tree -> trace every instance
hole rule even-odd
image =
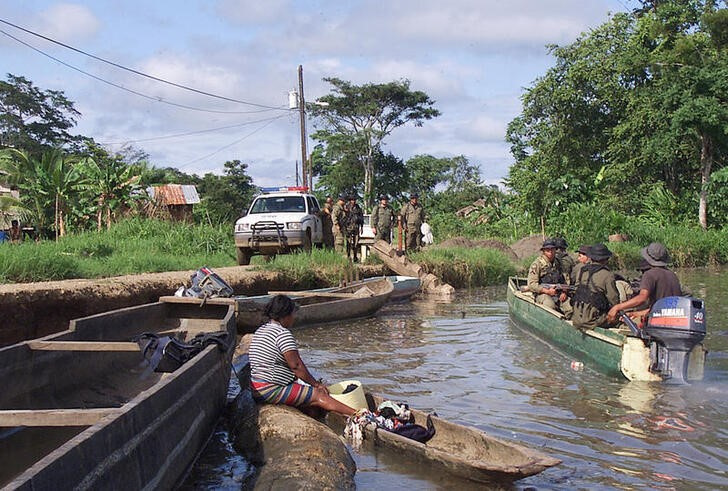
[[[202,200],[209,219],[216,223],[228,223],[240,216],[247,208],[251,202],[256,190],[251,178],[247,173],[248,165],[237,159],[224,163],[224,175],[220,176],[210,173],[205,174],[198,185]]]
[[[366,84],[359,86],[337,78],[323,78],[333,86],[333,93],[319,98],[316,104],[308,104],[307,109],[314,117],[320,129],[311,136],[331,148],[326,150],[337,157],[331,161],[346,158],[354,158],[364,170],[364,201],[367,206],[371,205],[374,178],[376,169],[375,154],[380,151],[383,140],[395,129],[408,123],[421,126],[424,121],[439,116],[440,112],[433,108],[434,102],[423,92],[410,90],[410,83],[407,79],[383,84]]]
[[[53,218],[53,225],[56,240],[61,237],[66,235],[66,217],[71,199],[81,187],[82,177],[75,166],[78,160],[77,156],[71,156],[58,149],[44,151],[38,158],[31,156],[28,152],[11,149],[6,151],[6,158],[2,159],[3,169],[11,181],[17,183],[21,191],[21,199],[30,202],[34,218],[42,229],[47,224],[46,217],[50,209]]]
[[[35,154],[52,147],[61,147],[75,140],[68,130],[75,126],[77,117],[81,115],[75,108],[73,103],[66,98],[62,91],[47,90],[43,91],[24,77],[7,74],[7,81],[0,81],[0,148],[14,148]]]
[[[111,155],[103,148],[90,142],[87,146],[88,156],[79,162],[78,171],[82,177],[79,186],[83,193],[94,205],[97,222],[97,229],[101,231],[104,220],[107,230],[111,228],[112,218],[118,211],[130,208],[135,196],[141,195],[133,193],[138,189],[139,175],[134,175],[134,169],[125,163],[121,154]]]

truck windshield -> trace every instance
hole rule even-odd
[[[306,210],[304,196],[282,196],[280,197],[261,197],[256,200],[250,210],[250,214],[270,213],[281,212],[305,212]]]

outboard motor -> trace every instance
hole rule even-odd
[[[655,302],[650,312],[646,326],[641,331],[650,338],[650,353],[651,365],[650,370],[663,376],[664,381],[676,384],[687,383],[687,370],[689,362],[689,354],[694,347],[703,340],[706,334],[706,321],[704,304],[702,300],[689,297],[666,297]]]

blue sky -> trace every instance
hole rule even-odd
[[[304,65],[305,96],[310,101],[329,92],[323,77],[339,77],[358,84],[408,79],[413,89],[426,91],[443,115],[419,128],[407,127],[395,130],[386,141],[386,149],[405,159],[422,152],[444,157],[463,154],[480,167],[485,182],[497,183],[504,177],[512,160],[503,137],[507,123],[519,113],[521,92],[553,63],[544,45],[570,43],[581,33],[605,21],[609,14],[634,6],[636,0],[471,0],[340,1],[250,0],[170,1],[103,0],[77,3],[27,0],[0,2],[0,18],[139,71],[216,94],[273,107],[287,107],[287,91],[297,88],[297,65]],[[224,161],[237,158],[247,163],[257,185],[279,185],[291,180],[300,151],[298,115],[282,109],[242,114],[259,108],[204,97],[124,72],[1,24],[0,29],[78,68],[151,97],[220,113],[187,110],[139,97],[97,81],[60,64],[0,34],[0,70],[26,77],[43,89],[62,90],[82,114],[76,131],[117,149],[126,141],[148,152],[153,165],[178,167],[188,173],[222,172]],[[237,127],[183,137],[142,140],[233,125]]]

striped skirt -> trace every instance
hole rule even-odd
[[[298,407],[307,405],[310,401],[313,395],[314,389],[312,386],[304,385],[294,382],[286,386],[266,382],[257,380],[251,380],[251,389],[254,400],[260,403],[281,404]]]

